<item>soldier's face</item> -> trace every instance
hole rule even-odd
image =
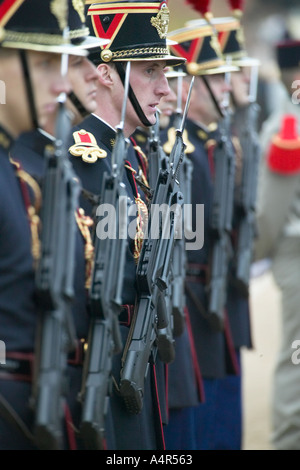
[[[57,108],[57,98],[61,92],[69,93],[71,89],[70,83],[67,77],[62,77],[61,72],[61,56],[58,54],[35,52],[30,51],[28,55],[28,60],[34,94],[35,104],[37,112],[39,126],[43,128],[55,116]]]
[[[73,91],[86,110],[91,113],[95,111],[97,104],[96,100],[97,94],[97,84],[98,74],[97,69],[92,62],[85,57],[70,56],[69,59],[68,78],[69,78]]]
[[[160,111],[160,127],[162,128],[166,128],[169,124],[170,119],[172,115],[176,110],[177,98],[175,90],[177,91],[176,88],[176,79],[171,79],[173,80],[169,80],[170,91],[167,95],[162,98],[158,107]]]
[[[140,61],[131,63],[130,84],[143,111],[145,115],[151,124],[155,124],[156,120],[156,111],[161,99],[165,96],[167,96],[170,91],[167,79],[165,75],[166,65],[164,61]],[[139,119],[132,106],[128,105],[126,118],[135,128],[141,124]]]
[[[196,76],[192,92],[189,110],[188,114],[191,119],[202,123],[207,126],[213,122],[220,120],[220,115],[216,106],[202,78],[203,77]],[[224,98],[224,93],[230,90],[230,86],[226,85],[224,74],[217,74],[215,75],[209,75],[206,77],[213,94],[220,107],[222,106],[222,102]]]
[[[61,77],[61,56],[58,54],[53,54],[41,52],[27,51],[26,55],[30,72],[30,78],[32,86],[36,111],[40,127],[44,127],[47,123],[55,114],[57,107],[57,97],[62,92],[69,92],[70,85],[67,79]],[[24,75],[18,51],[12,50],[1,59],[1,79],[5,81],[6,85],[6,105],[2,107],[7,130],[15,137],[21,133],[33,129],[33,122],[29,105],[28,93],[25,84]]]
[[[247,68],[241,68],[240,71],[234,72],[231,74],[232,94],[234,98],[234,101],[237,106],[246,106],[249,102],[249,92],[250,74],[250,70]]]

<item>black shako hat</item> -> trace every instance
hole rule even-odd
[[[210,19],[210,24],[216,32],[220,46],[221,53],[225,61],[238,67],[256,66],[260,64],[259,60],[248,56],[246,49],[244,32],[241,23],[236,17],[213,18]],[[203,19],[196,20],[191,20],[185,24],[190,27],[204,25],[207,21]]]
[[[72,44],[69,37],[69,26],[68,21],[69,5],[68,0],[0,0],[0,47],[39,51],[58,53],[64,53],[83,56],[87,54],[85,50]]]
[[[68,8],[68,15],[69,37],[71,43],[84,49],[88,49],[99,47],[108,44],[108,39],[92,36],[89,28],[86,23],[86,13],[85,0],[68,0],[69,3]]]
[[[278,66],[282,69],[299,68],[300,60],[300,40],[291,39],[287,39],[281,41],[276,44],[276,55]]]
[[[88,9],[87,16],[87,25],[91,21],[93,31],[96,37],[106,38],[109,39],[109,43],[96,53],[94,51],[89,57],[94,63],[98,64],[102,62],[112,62],[149,60],[161,60],[166,61],[167,65],[174,65],[186,62],[184,58],[171,55],[169,49],[169,43],[167,37],[169,22],[169,10],[166,1],[158,2],[137,2],[120,1],[122,2],[98,3],[91,4]],[[86,0],[86,4],[92,3]]]
[[[186,58],[185,69],[188,74],[193,75],[206,75],[237,71],[237,67],[231,65],[227,65],[222,55],[218,38],[211,25],[204,20],[198,20],[195,24],[170,32],[168,37],[175,42],[171,47],[172,52]]]

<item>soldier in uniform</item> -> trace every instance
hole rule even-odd
[[[176,277],[171,283],[171,300],[174,323],[175,358],[168,366],[168,422],[164,429],[166,449],[171,450],[196,450],[195,432],[194,409],[204,398],[203,382],[199,365],[197,359],[189,314],[186,304],[184,289],[185,277],[185,253],[178,253],[184,246],[180,240],[173,257],[180,256],[176,263],[182,269],[172,274]],[[180,124],[183,112],[178,99],[181,95],[182,77],[187,74],[179,67],[169,69],[167,75],[171,91],[167,96],[163,97],[159,106],[160,138],[163,154],[168,157],[174,144],[175,130]],[[191,189],[189,184],[191,173],[191,162],[188,158],[188,154],[195,149],[189,142],[187,134],[184,129],[183,139],[186,146],[185,151],[185,159],[182,164],[179,180],[185,203],[190,203],[187,192]]]
[[[0,32],[1,78],[6,84],[6,104],[0,108],[1,138],[0,150],[1,160],[1,193],[3,202],[1,212],[1,292],[0,297],[1,309],[1,327],[0,336],[6,347],[6,363],[0,365],[0,449],[11,450],[37,449],[33,434],[34,414],[30,401],[31,397],[38,310],[36,299],[34,262],[38,261],[38,241],[36,230],[36,222],[41,202],[41,192],[36,181],[22,167],[19,161],[12,159],[11,151],[14,141],[21,133],[30,131],[38,127],[46,127],[55,113],[57,105],[57,98],[60,93],[68,93],[72,90],[68,79],[61,74],[62,54],[85,55],[83,51],[70,43],[64,32],[68,23],[66,3],[52,1],[26,0],[22,2],[0,1]],[[66,406],[65,433],[63,437],[63,445],[66,450],[76,448],[73,423],[73,399],[69,395]],[[76,325],[80,329],[85,320],[83,315]],[[80,311],[82,305],[77,305]]]
[[[300,380],[298,354],[300,332],[299,311],[299,215],[299,185],[300,157],[299,134],[300,117],[299,108],[299,88],[294,86],[299,82],[299,63],[300,41],[289,38],[277,43],[275,49],[276,57],[286,94],[280,103],[280,107],[263,123],[260,134],[262,153],[259,171],[257,207],[257,238],[255,242],[255,260],[270,258],[271,262],[271,271],[281,294],[281,316],[280,327],[281,341],[277,353],[271,389],[271,442],[276,450],[300,450],[300,427],[299,423],[300,409],[298,386]]]
[[[133,11],[131,2],[90,4],[87,15],[87,20],[91,19],[95,35],[110,39],[109,44],[98,51],[94,51],[91,57],[98,69],[98,94],[96,111],[73,129],[73,140],[69,149],[71,161],[86,193],[96,195],[101,194],[101,182],[104,171],[111,172],[111,157],[116,134],[116,126],[120,124],[124,92],[125,63],[131,61],[129,98],[124,125],[124,137],[129,138],[138,125],[152,126],[156,119],[156,108],[161,98],[169,92],[165,71],[168,64],[182,63],[184,59],[170,56],[166,40],[169,12],[166,2],[137,2]],[[114,429],[116,440],[116,449],[162,449],[164,445],[161,424],[160,405],[156,390],[160,388],[160,380],[155,384],[156,373],[159,367],[151,367],[146,379],[144,401],[141,413],[136,415],[129,412],[118,392],[118,386],[120,379],[121,355],[115,355],[112,372],[114,385],[110,399],[110,406],[114,422]],[[122,300],[124,307],[119,317],[122,338],[124,345],[128,335],[136,293],[135,278],[140,246],[138,231],[134,240],[130,240],[126,256],[126,267]],[[128,196],[132,202],[136,202],[138,211],[145,210],[144,196],[142,190],[138,189],[134,175],[142,170],[146,177],[143,159],[130,144],[126,160],[124,182]],[[89,216],[93,213],[93,205],[90,198],[81,202]],[[159,399],[164,400],[161,394]]]
[[[89,230],[92,225],[92,219],[86,217],[82,208],[78,208],[76,216],[77,228],[76,241],[75,293],[74,307],[73,311],[76,325],[77,341],[77,352],[69,356],[68,369],[70,380],[70,401],[72,398],[73,422],[75,429],[79,428],[81,408],[78,398],[78,394],[81,388],[84,348],[86,343],[88,330],[88,319],[86,303],[93,252],[93,248]],[[45,125],[30,132],[22,133],[15,142],[11,152],[13,158],[21,164],[23,170],[31,176],[42,186],[45,173],[45,153],[54,147],[55,141],[57,115],[53,111]],[[97,75],[97,70],[93,63],[84,55],[69,55],[68,62],[68,77],[71,87],[66,104],[73,124],[83,119],[86,114],[94,111],[96,105],[95,94]],[[88,35],[89,31],[85,25],[84,6],[84,1],[74,2],[68,0],[68,14],[69,36],[76,49],[87,53],[95,47],[105,44],[109,41]],[[76,446],[78,449],[82,445],[80,437],[76,434]]]
[[[218,128],[214,125],[221,120],[223,115],[222,103],[226,94],[231,91],[230,84],[225,81],[224,72],[236,72],[237,68],[226,64],[221,54],[220,46],[212,28],[206,21],[200,20],[181,29],[170,33],[169,38],[179,43],[171,46],[173,52],[187,57],[186,69],[188,76],[183,79],[182,99],[185,104],[191,74],[196,76],[186,126],[189,141],[196,148],[189,156],[193,164],[192,195],[193,210],[199,204],[204,204],[204,245],[198,249],[187,251],[188,262],[187,266],[186,287],[187,304],[190,315],[197,355],[204,383],[205,401],[196,408],[194,415],[197,426],[196,432],[197,450],[235,449],[240,447],[240,435],[236,436],[236,427],[240,428],[240,418],[235,421],[235,413],[239,407],[239,401],[233,408],[232,401],[240,399],[238,394],[231,398],[231,404],[224,399],[225,382],[228,376],[239,376],[239,366],[229,321],[228,307],[225,295],[223,306],[224,325],[218,330],[209,320],[208,313],[211,264],[211,250],[213,246],[213,234],[211,230],[211,215],[214,191],[218,181],[214,182],[215,147],[219,137]],[[193,230],[197,230],[195,212],[193,216]]]
[[[236,440],[236,448],[241,448],[242,444],[243,412],[242,389],[242,372],[240,356],[241,347],[252,348],[252,343],[249,290],[250,268],[253,257],[253,247],[255,232],[254,210],[256,195],[256,177],[260,152],[256,128],[258,113],[256,102],[257,75],[259,63],[257,59],[248,56],[245,45],[243,31],[240,21],[234,17],[212,19],[213,24],[217,31],[222,54],[226,61],[240,69],[230,75],[231,90],[230,95],[231,130],[232,134],[231,139],[235,156],[235,185],[231,241],[233,249],[233,255],[229,267],[227,301],[227,309],[234,346],[239,365],[240,373],[235,376],[228,376],[223,383],[223,397],[225,405],[229,409],[235,410],[235,431],[234,435]],[[251,195],[244,196],[246,188],[250,189]],[[244,201],[250,201],[249,207]],[[245,222],[248,218],[249,225]],[[246,134],[250,136],[247,140]]]

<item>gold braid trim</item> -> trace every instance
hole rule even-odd
[[[79,208],[75,214],[76,221],[78,226],[85,241],[85,249],[86,271],[86,278],[85,287],[89,290],[91,283],[91,277],[94,260],[94,248],[91,237],[90,228],[93,224],[93,220],[88,216],[86,216],[83,209]]]
[[[148,219],[148,210],[146,205],[144,201],[140,198],[139,194],[138,197],[135,197],[135,202],[137,206],[137,222],[136,233],[134,241],[134,252],[133,254],[136,265],[138,262],[141,251],[144,238],[145,228],[147,227]]]
[[[148,163],[148,158],[142,149],[139,145],[133,145],[133,147],[138,153],[142,158],[144,161],[144,163],[145,165],[147,171],[149,166]]]
[[[148,219],[148,211],[147,206],[141,198],[139,192],[137,197],[134,197],[137,208],[137,219],[136,217],[137,223],[136,232],[134,242],[134,250],[133,255],[136,265],[138,262],[139,258],[144,238],[145,228],[147,227]],[[136,170],[129,166],[125,164],[125,168],[129,169],[133,174],[136,174]]]
[[[133,145],[133,148],[136,150],[143,160],[145,165],[146,171],[148,171],[148,167],[149,167],[148,163],[148,159],[144,152],[143,151],[140,146],[136,145]],[[145,186],[149,187],[149,184],[145,174],[141,166],[139,164],[139,176],[141,179],[141,180]]]
[[[16,172],[18,177],[31,188],[34,194],[35,199],[33,205],[31,204],[27,207],[27,211],[31,232],[31,249],[35,266],[40,258],[41,250],[41,245],[39,235],[40,225],[40,220],[39,213],[41,205],[42,197],[41,190],[39,185],[33,177],[28,173],[22,169],[20,164],[16,161],[10,158],[11,163],[16,167]]]
[[[163,58],[167,55],[169,55],[169,49],[164,47],[146,47],[142,48],[136,49],[121,50],[112,52],[112,58],[116,60],[116,59],[120,59],[130,57],[134,57],[138,56],[139,57],[144,55],[148,55],[150,56],[155,55],[155,58]]]
[[[29,43],[39,45],[55,46],[59,46],[65,44],[66,42],[62,35],[58,35],[42,33],[33,33],[17,32],[9,30],[4,30],[4,40],[6,41],[23,43],[27,44]]]
[[[83,28],[76,30],[71,30],[69,33],[69,38],[71,39],[75,39],[83,37],[84,38],[88,36],[89,36],[90,33],[89,28],[85,27],[87,28]]]

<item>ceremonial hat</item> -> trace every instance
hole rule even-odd
[[[85,51],[71,43],[68,34],[68,0],[0,0],[0,47],[40,51],[58,53],[66,53],[76,55],[86,55]]]
[[[281,69],[295,68],[299,68],[300,58],[300,40],[290,39],[286,39],[281,41],[276,44],[276,53],[278,65]]]
[[[225,60],[230,60],[232,64],[237,65],[238,67],[259,65],[260,61],[255,58],[249,57],[246,50],[244,32],[239,20],[233,17],[226,17],[224,18],[213,18],[211,21],[213,26],[217,32],[222,54]]]
[[[214,74],[237,71],[239,69],[235,66],[227,65],[222,55],[218,39],[211,25],[205,20],[197,20],[195,24],[190,24],[183,28],[173,31],[168,34],[168,38],[176,43],[170,46],[170,48],[173,53],[186,58],[185,68],[187,72],[192,75],[205,75]]]
[[[217,35],[220,46],[220,50],[224,60],[229,63],[238,67],[259,65],[259,59],[249,57],[246,50],[244,32],[239,20],[237,18],[231,17],[217,18],[211,17],[209,23],[215,31]],[[205,24],[205,20],[201,19],[195,19],[197,20],[192,20],[186,23],[187,26],[194,27]]]
[[[238,67],[259,65],[259,60],[257,59],[248,57],[245,45],[243,29],[240,22],[243,12],[243,0],[227,0],[233,17],[215,18],[211,12],[209,0],[186,0],[187,4],[191,5],[193,9],[200,13],[204,19],[197,19],[187,22],[185,25],[195,27],[208,22],[213,28],[218,37],[222,55],[226,62]]]
[[[89,49],[105,45],[109,42],[108,39],[92,36],[89,28],[86,23],[85,0],[69,0],[68,12],[68,16],[69,36],[71,43],[84,49]]]
[[[91,29],[96,37],[109,39],[109,43],[98,51],[94,51],[90,56],[94,63],[98,64],[102,62],[112,62],[149,60],[159,60],[166,61],[168,65],[173,65],[185,62],[184,58],[171,55],[167,38],[169,22],[169,10],[166,1],[151,2],[147,1],[142,2],[126,1],[120,1],[120,2],[96,3],[90,5],[87,12],[87,24],[90,20],[92,25]],[[86,0],[86,4],[91,3]]]

